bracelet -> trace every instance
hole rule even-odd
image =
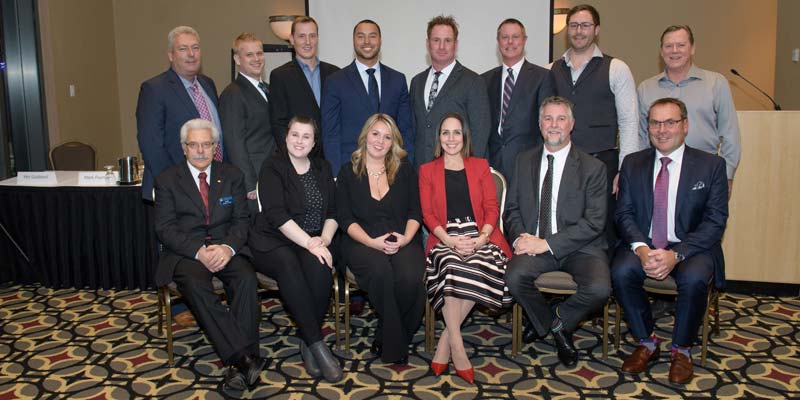
[[[487,238],[488,239],[490,235],[490,234],[484,231],[481,231],[479,235],[480,236],[484,236],[484,234]]]

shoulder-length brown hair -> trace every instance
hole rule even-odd
[[[444,115],[440,121],[437,133],[437,138],[435,142],[434,153],[434,158],[440,157],[443,153],[441,143],[441,136],[442,126],[445,121],[450,118],[458,120],[462,125],[461,129],[462,131],[463,145],[461,151],[460,151],[462,158],[467,158],[473,156],[472,142],[471,133],[466,120],[462,115],[456,112],[451,112]]]
[[[387,125],[392,137],[392,143],[391,148],[385,157],[384,162],[389,186],[393,183],[400,166],[402,158],[406,157],[407,153],[403,148],[403,143],[402,136],[396,123],[389,115],[381,113],[376,113],[367,119],[358,138],[357,149],[352,153],[351,160],[354,174],[359,178],[363,177],[366,173],[366,137],[373,128],[376,123],[381,122]]]

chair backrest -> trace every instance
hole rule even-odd
[[[96,152],[92,146],[84,143],[72,141],[60,144],[52,149],[50,153],[50,158],[51,164],[55,170],[76,171],[95,171],[95,160]]]
[[[257,180],[256,185],[256,192],[258,208],[259,214],[262,210],[262,206],[260,197],[259,192],[259,183]]]
[[[500,210],[500,215],[498,225],[501,232],[504,233],[504,225],[503,218],[504,214],[506,197],[507,189],[507,184],[505,179],[503,175],[498,171],[493,168],[489,168],[494,179],[498,202]]]

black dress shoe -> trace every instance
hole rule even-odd
[[[224,390],[233,390],[242,391],[247,390],[247,384],[244,376],[236,367],[230,366],[227,371],[225,375],[224,382]]]
[[[574,366],[578,360],[578,353],[573,343],[571,334],[562,329],[553,333],[554,340],[556,345],[558,357],[562,364],[568,367]]]
[[[382,342],[381,342],[377,339],[374,339],[370,348],[370,352],[374,354],[379,357],[382,355]]]
[[[393,362],[393,364],[398,365],[408,365],[409,361],[409,358],[407,354],[406,354],[399,359]]]
[[[258,380],[261,372],[267,360],[259,357],[259,356],[247,355],[240,359],[236,366],[239,371],[243,376],[248,387],[253,387]]]
[[[522,338],[522,342],[529,344],[534,342],[540,338],[540,337],[529,321],[525,318],[524,328]]]

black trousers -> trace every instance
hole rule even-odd
[[[255,268],[259,272],[275,279],[278,283],[284,305],[297,324],[301,338],[309,345],[324,339],[321,329],[330,299],[332,284],[332,273],[329,267],[319,262],[317,258],[304,248],[291,243],[290,245],[278,247],[267,252],[261,252],[251,248],[253,255]]]
[[[187,258],[182,259],[175,267],[173,279],[197,320],[199,325],[209,339],[224,364],[228,365],[235,362],[244,355],[258,355],[260,308],[257,291],[257,282],[253,268],[246,258],[236,255],[229,262],[223,270],[213,274],[199,261]],[[212,276],[215,276],[223,282],[227,298],[227,307],[223,305],[220,298],[213,290]]]
[[[607,251],[609,259],[613,256],[618,238],[615,221],[616,201],[616,196],[612,194],[613,188],[613,182],[618,172],[619,160],[619,149],[611,149],[591,154],[591,155],[604,163],[606,167],[607,177],[607,218],[604,235],[608,244]]]
[[[413,241],[399,250],[395,255],[389,255],[361,244],[349,238],[344,238],[342,245],[343,254],[347,255],[348,266],[355,276],[360,289],[366,291],[379,319],[379,336],[375,339],[382,342],[382,362],[394,362],[408,354],[408,346],[420,325],[426,299],[423,279],[425,268],[425,260],[422,246],[417,241]]]
[[[577,292],[558,305],[565,331],[573,332],[589,313],[603,306],[611,293],[611,284],[608,264],[607,260],[601,257],[577,253],[572,254],[561,260],[555,259],[550,252],[536,256],[516,255],[508,262],[506,274],[506,283],[512,296],[522,306],[539,336],[545,336],[550,331],[555,315],[540,291],[535,287],[534,282],[543,272],[562,271],[569,273],[578,286]]]

